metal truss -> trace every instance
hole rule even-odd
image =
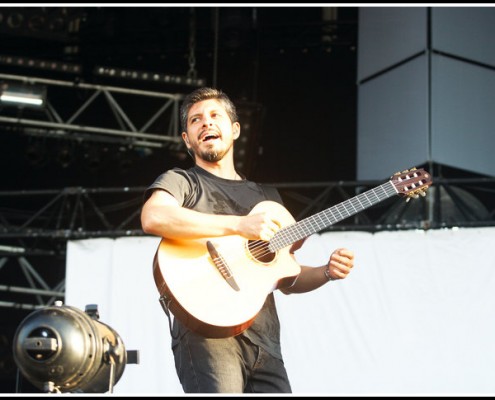
[[[67,241],[95,237],[143,236],[139,220],[144,188],[98,189],[89,189],[74,187],[61,190],[18,191],[0,192],[0,293],[0,307],[30,310],[52,304],[57,300],[64,300],[65,292],[65,262]]]
[[[46,90],[46,100],[42,108],[24,107],[12,107],[2,104],[2,112],[0,116],[0,123],[22,129],[25,134],[45,136],[61,139],[68,139],[116,142],[136,146],[161,148],[182,145],[179,126],[179,104],[184,95],[91,84],[80,82],[72,82],[16,75],[0,74],[0,82],[12,82],[41,86]]]
[[[140,217],[144,187],[124,188],[94,188],[73,187],[59,190],[19,191],[0,192],[0,289],[1,294],[0,306],[22,309],[33,309],[51,304],[57,299],[64,300],[66,241],[102,237],[142,236]],[[426,196],[406,201],[396,195],[324,230],[359,230],[370,231],[495,226],[495,178],[479,178],[457,179],[433,178],[434,184],[428,189]],[[272,183],[281,193],[287,208],[297,221],[345,201],[383,183],[378,181],[339,181],[334,182],[284,183]]]
[[[392,197],[368,209],[325,229],[326,230],[361,230],[370,231],[416,229],[435,229],[457,227],[470,227],[495,226],[495,178],[486,177],[453,179],[436,177],[433,181],[433,185],[426,191],[426,196],[415,199]],[[292,211],[296,220],[300,220],[333,205],[346,201],[384,182],[369,180],[371,181],[347,181],[295,184],[275,184],[281,193],[287,208]]]

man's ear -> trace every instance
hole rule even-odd
[[[189,148],[189,140],[186,132],[182,132],[182,137],[187,147]]]
[[[233,124],[233,139],[236,140],[240,135],[240,124],[237,122]]]

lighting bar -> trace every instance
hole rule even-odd
[[[81,73],[82,69],[80,65],[76,64],[31,58],[6,55],[0,55],[0,64],[5,65],[10,65],[18,67],[23,67],[62,72],[77,74]]]
[[[168,83],[182,85],[202,87],[206,84],[206,80],[199,78],[191,78],[186,76],[182,76],[135,70],[123,69],[110,67],[98,66],[94,70],[94,74],[98,76],[103,76],[115,78],[136,80],[145,81],[149,81],[161,83]]]
[[[3,82],[0,87],[0,102],[5,103],[10,103],[16,105],[25,105],[29,106],[40,107],[44,105],[46,94],[46,88],[41,86]]]

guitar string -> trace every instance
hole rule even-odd
[[[398,193],[398,191],[391,180],[377,187],[369,190],[328,209],[293,224],[280,229],[270,241],[257,240],[249,241],[248,247],[249,251],[254,258],[259,259],[275,253],[276,251],[281,249],[324,228],[374,205]],[[350,212],[346,206],[346,204],[353,208]],[[371,200],[372,196],[376,197],[376,200]],[[418,181],[421,183],[424,185],[424,181]],[[271,251],[269,245],[273,245]]]
[[[326,227],[350,216],[377,203],[382,201],[387,198],[399,193],[392,181],[389,181],[373,189],[367,191],[355,197],[328,209],[323,211],[297,223],[284,228],[276,234],[272,243],[278,242],[282,243],[271,247],[280,248],[287,246],[287,238],[290,244],[311,234],[321,230]],[[409,189],[407,189],[401,194],[407,194],[412,191],[412,194],[417,194],[418,190],[424,192],[429,183],[428,180],[421,179],[415,183],[409,184]],[[302,224],[302,230],[297,230],[298,226]],[[376,197],[376,201],[372,201],[373,196]],[[322,224],[318,223],[317,219],[319,219]],[[312,223],[308,228],[308,222]],[[352,211],[348,206],[352,206]],[[332,215],[332,210],[336,211]],[[417,175],[422,176],[419,172]],[[324,221],[322,217],[326,217]]]
[[[281,243],[274,246],[278,249],[283,248],[326,227],[357,213],[358,212],[386,199],[396,193],[395,186],[389,187],[390,181],[335,206],[307,218],[296,223],[285,227],[277,232],[270,242]],[[257,240],[250,242],[249,248],[252,255],[256,258],[261,258],[273,252],[268,249],[268,241]],[[353,207],[351,212],[345,207],[346,203]],[[376,201],[369,200],[372,194],[376,197]],[[384,191],[380,195],[378,191]],[[335,214],[331,211],[335,209]]]

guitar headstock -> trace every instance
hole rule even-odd
[[[396,173],[391,177],[391,181],[397,192],[400,196],[407,196],[407,202],[412,198],[418,198],[419,195],[424,196],[426,195],[426,191],[432,183],[431,175],[423,169],[412,168],[412,169]]]

